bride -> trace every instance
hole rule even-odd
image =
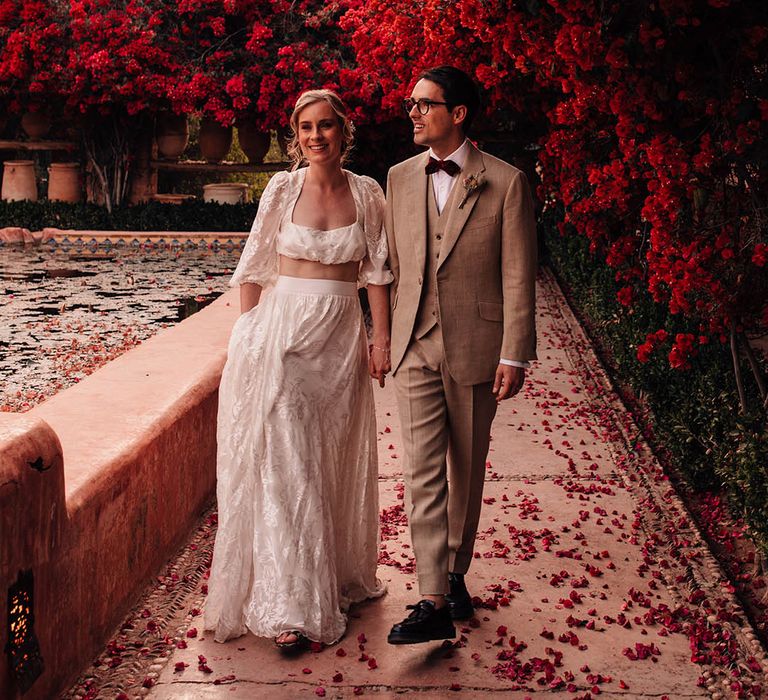
[[[264,191],[248,241],[230,283],[240,286],[241,314],[233,328],[219,392],[217,478],[219,517],[204,622],[220,642],[247,633],[273,638],[280,648],[297,648],[311,640],[331,645],[344,635],[349,604],[381,595],[385,589],[376,577],[378,531],[377,445],[370,373],[382,385],[390,368],[388,286],[393,276],[386,266],[387,246],[382,224],[384,195],[377,182],[341,168],[352,144],[352,127],[340,98],[329,90],[313,90],[300,95],[291,118],[293,171],[276,173]],[[369,349],[356,288],[367,285],[373,325],[372,342]]]

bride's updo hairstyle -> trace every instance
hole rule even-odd
[[[324,100],[330,105],[337,117],[342,131],[343,141],[341,149],[341,164],[346,163],[354,142],[354,126],[347,114],[347,107],[336,93],[327,89],[316,89],[304,92],[299,97],[290,118],[290,133],[288,137],[287,153],[293,164],[292,171],[307,163],[301,151],[298,136],[298,122],[300,113],[305,107]]]

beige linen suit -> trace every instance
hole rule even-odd
[[[447,572],[465,573],[471,562],[481,503],[490,428],[497,407],[491,388],[500,358],[521,361],[535,359],[535,307],[536,235],[532,201],[525,175],[518,169],[470,145],[470,150],[441,215],[437,212],[429,176],[424,171],[429,156],[426,152],[395,166],[389,171],[385,220],[389,246],[389,263],[395,279],[392,285],[392,367],[403,431],[405,458],[404,470],[409,496],[409,517],[421,595],[447,593]],[[465,179],[473,174],[481,184],[460,206],[466,192]]]

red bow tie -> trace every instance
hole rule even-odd
[[[430,157],[428,163],[425,167],[426,174],[432,174],[440,170],[442,170],[452,177],[458,174],[461,170],[460,166],[455,162],[451,160],[440,160]]]

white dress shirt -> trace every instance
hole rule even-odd
[[[441,213],[450,195],[453,186],[458,178],[458,175],[451,176],[443,170],[438,170],[431,174],[433,189],[438,213]],[[439,159],[430,147],[428,155],[439,160],[453,160],[463,170],[469,150],[469,142],[465,139],[461,146],[451,154],[443,159]],[[500,358],[499,363],[506,365],[527,368],[531,365],[526,361],[519,361]]]

